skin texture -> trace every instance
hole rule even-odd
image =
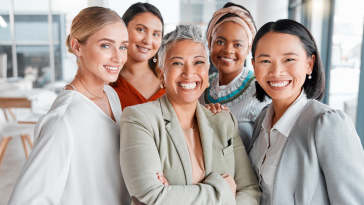
[[[192,42],[187,40],[178,42],[167,51],[166,59],[164,64],[165,66],[162,71],[162,75],[161,80],[164,85],[165,83],[166,90],[166,94],[174,109],[181,125],[182,129],[191,128],[193,123],[196,119],[195,113],[198,99],[207,87],[208,83],[208,77],[209,63],[207,54],[204,46],[199,43]],[[227,174],[222,176],[229,184],[234,194],[236,193],[236,185],[234,179],[229,175]],[[192,82],[197,82],[197,85],[195,89],[186,90],[179,85],[181,83],[190,83]],[[169,184],[163,173],[157,173],[159,179],[163,184],[168,186]]]
[[[315,55],[308,57],[300,39],[296,36],[288,34],[269,32],[260,39],[257,45],[257,49],[255,55],[255,59],[251,59],[253,64],[256,78],[259,84],[272,99],[275,112],[273,119],[273,126],[289,107],[298,97],[300,94],[307,75],[311,73],[315,60]],[[274,88],[269,82],[277,83],[286,81],[289,81],[289,84],[282,88]]]
[[[77,91],[89,98],[92,101],[103,111],[114,120],[107,97],[103,90],[105,82],[112,82],[116,80],[127,59],[128,37],[127,30],[124,23],[120,22],[116,22],[106,26],[92,35],[88,38],[86,44],[82,45],[75,38],[71,40],[71,44],[73,51],[78,58],[80,63],[76,76],[81,80],[83,84],[76,78],[70,83],[75,87]],[[112,73],[108,72],[105,66],[117,67],[117,70]],[[89,91],[93,94],[100,97],[102,96],[103,100],[102,100],[93,96],[88,92]],[[67,86],[66,89],[73,90],[72,86]],[[85,87],[89,90],[87,91]]]
[[[151,57],[155,56],[161,44],[162,36],[162,31],[163,27],[162,23],[158,17],[151,13],[147,12],[136,15],[128,24],[129,43],[128,54],[128,60],[125,65],[123,70],[119,74],[125,79],[135,88],[147,99],[153,96],[160,88],[160,84],[158,78],[154,75],[153,71],[149,68],[148,61]],[[144,48],[148,50],[143,51],[139,48]]]
[[[248,37],[246,32],[244,28],[240,25],[232,21],[228,21],[220,25],[216,31],[213,36],[212,41],[210,52],[212,62],[218,70],[220,82],[220,85],[225,85],[231,82],[237,75],[241,73],[244,67],[244,62],[249,51],[249,46]],[[234,59],[232,62],[227,62],[224,58]]]

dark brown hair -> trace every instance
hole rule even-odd
[[[143,13],[145,13],[149,12],[153,14],[159,18],[162,24],[162,36],[163,38],[164,30],[164,22],[161,14],[159,10],[153,5],[148,3],[143,3],[139,2],[130,6],[127,10],[122,17],[122,18],[125,23],[127,27],[129,23],[136,15]],[[154,55],[152,58],[148,60],[148,64],[150,68],[154,73],[158,78],[158,76],[159,70],[157,64],[158,66],[158,57],[157,52],[155,55],[157,59],[157,62],[153,62]]]
[[[272,32],[288,34],[296,36],[300,39],[308,57],[315,55],[316,59],[313,68],[311,75],[313,77],[309,80],[306,74],[306,79],[303,85],[303,87],[308,99],[315,99],[319,101],[321,100],[324,94],[325,90],[325,76],[321,60],[317,46],[315,41],[312,35],[307,28],[306,28],[301,24],[293,20],[287,19],[282,19],[275,22],[269,22],[262,26],[258,31],[253,42],[252,47],[252,56],[255,60],[255,54],[259,40],[267,33]],[[256,98],[261,102],[265,101],[266,97],[270,97],[259,84],[260,83],[256,82]]]

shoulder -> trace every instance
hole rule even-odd
[[[237,125],[237,121],[234,115],[231,113],[227,111],[222,110],[220,113],[213,114],[210,110],[201,105],[200,104],[201,108],[206,116],[206,117],[210,124],[214,126],[215,124],[217,127],[221,127],[221,125],[224,125],[224,127],[234,128],[235,125]]]
[[[142,118],[149,119],[152,121],[157,118],[162,118],[162,113],[161,111],[159,99],[155,100],[157,101],[153,101],[142,104],[135,105],[133,106],[129,106],[124,109],[122,115],[122,119],[126,120],[128,119],[132,119],[137,120]]]

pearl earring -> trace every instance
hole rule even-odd
[[[155,56],[154,55],[153,62],[156,63],[157,61],[157,60]]]
[[[308,79],[311,79],[312,78],[311,74],[313,73],[311,71],[308,77]]]

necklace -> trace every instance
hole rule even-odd
[[[97,96],[91,93],[82,82],[77,76],[75,76],[76,80],[77,78],[83,86],[88,92],[88,93],[97,98],[101,99],[104,105],[106,105],[103,98],[103,94],[102,97]]]

